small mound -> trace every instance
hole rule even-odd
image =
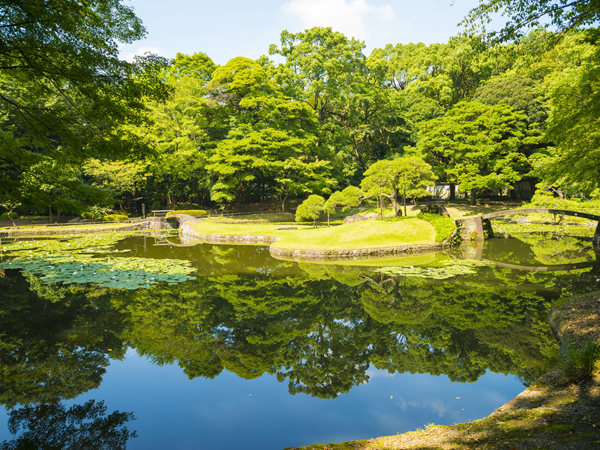
[[[435,243],[436,232],[433,226],[424,220],[413,218],[390,218],[362,221],[340,226],[300,230],[296,233],[287,234],[271,246],[275,248],[295,250],[297,249],[310,250],[343,250],[392,247],[407,244],[426,244]]]

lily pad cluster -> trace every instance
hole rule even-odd
[[[19,269],[24,272],[38,275],[46,283],[61,283],[65,284],[82,283],[93,283],[107,288],[130,289],[148,288],[160,282],[166,282],[172,285],[194,279],[190,274],[196,271],[190,261],[173,259],[157,259],[133,257],[110,257],[105,254],[122,253],[111,249],[111,245],[125,236],[112,233],[105,235],[97,235],[90,239],[21,241],[3,245],[0,249],[3,259],[10,258],[0,263],[0,269]]]
[[[404,267],[386,267],[378,269],[376,271],[392,275],[399,275],[413,277],[435,279],[448,279],[459,275],[476,274],[475,267],[490,265],[481,261],[471,260],[449,260],[441,263],[443,267],[416,267],[412,266]]]

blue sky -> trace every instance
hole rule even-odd
[[[231,0],[123,0],[125,4],[133,7],[137,16],[142,19],[148,33],[145,39],[122,47],[122,56],[127,59],[147,51],[171,58],[179,52],[189,54],[204,52],[218,64],[224,64],[233,57],[242,56],[254,59],[267,53],[270,44],[278,44],[281,31],[298,32],[314,26],[330,26],[335,30],[365,42],[367,55],[375,48],[383,47],[387,44],[422,42],[426,44],[444,42],[461,30],[457,25],[470,9],[478,5],[478,0],[258,0],[251,1]]]

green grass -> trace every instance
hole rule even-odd
[[[199,234],[241,235],[256,235],[280,237],[279,241],[273,244],[274,248],[296,249],[343,250],[347,249],[382,248],[410,244],[427,244],[435,242],[435,228],[426,221],[414,218],[386,218],[362,221],[340,226],[312,228],[311,225],[297,225],[297,230],[274,230],[277,226],[273,224],[226,224],[209,221],[198,223],[190,224]]]
[[[420,213],[417,217],[430,223],[434,228],[436,232],[436,236],[435,238],[437,242],[441,242],[449,238],[456,229],[454,219],[436,214]]]

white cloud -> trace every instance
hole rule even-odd
[[[353,37],[359,39],[366,39],[368,34],[365,28],[364,19],[366,15],[372,14],[381,19],[393,19],[395,16],[392,6],[388,4],[377,6],[370,5],[366,0],[291,0],[282,6],[282,11],[289,15],[298,17],[305,28],[310,28],[315,26],[328,27],[332,27],[334,31],[340,31],[349,37]]]
[[[156,54],[160,56],[165,56],[165,52],[162,48],[158,47],[140,46],[136,51],[127,53],[124,57],[125,60],[132,63],[135,56],[141,56],[147,53],[151,53]]]

